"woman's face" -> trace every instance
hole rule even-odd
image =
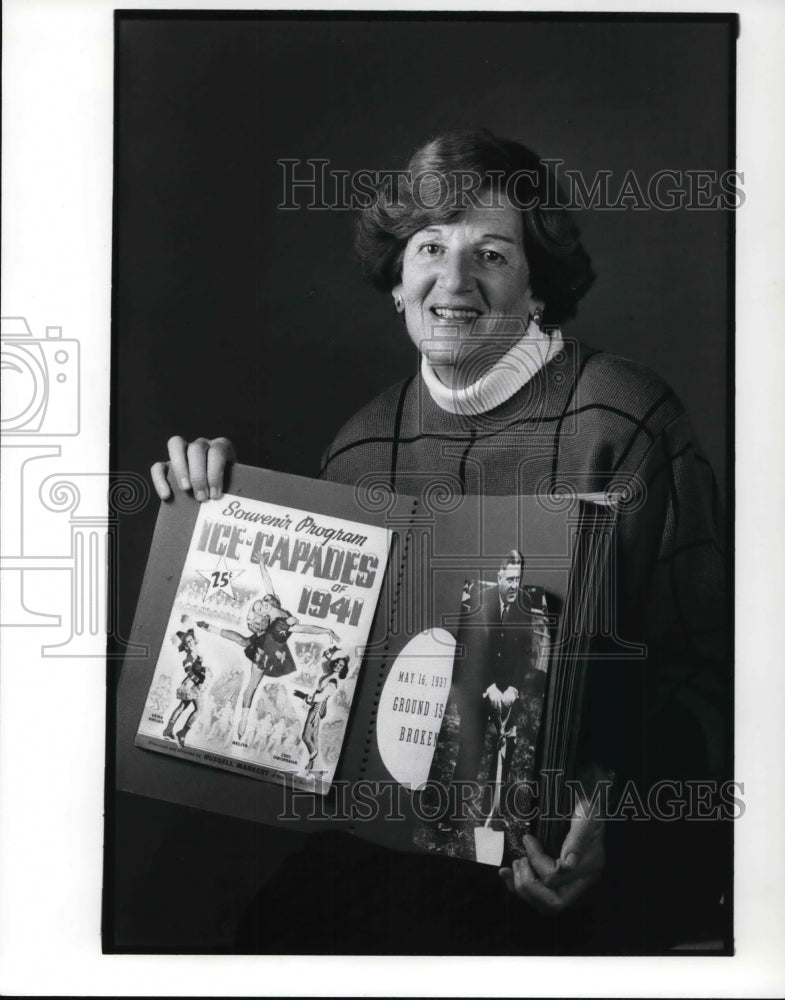
[[[283,611],[273,602],[265,598],[261,601],[262,607],[262,611],[264,615],[273,620],[284,616]]]
[[[523,336],[534,308],[543,304],[532,297],[529,280],[529,268],[523,246],[523,231],[520,213],[504,198],[497,198],[495,207],[473,207],[455,222],[427,227],[410,237],[404,252],[401,283],[392,291],[394,299],[401,300],[408,333],[420,351],[427,357],[443,382],[452,387],[462,387],[477,378]]]
[[[263,622],[263,608],[264,602],[260,601],[255,601],[248,613],[247,618],[248,627],[254,632],[258,632],[262,630]]]
[[[337,675],[341,671],[346,661],[342,658],[327,661],[324,667],[324,672]]]

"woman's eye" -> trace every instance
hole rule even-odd
[[[504,256],[497,251],[488,249],[488,250],[481,251],[481,257],[485,262],[493,264],[506,262]]]
[[[433,256],[439,253],[441,249],[440,245],[435,243],[426,243],[421,246],[420,249],[421,252],[427,255]]]

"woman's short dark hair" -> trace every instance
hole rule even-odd
[[[341,666],[337,676],[342,680],[345,679],[348,674],[349,668],[349,656],[342,656],[334,659],[331,659],[330,664],[333,669],[333,671],[340,662]]]
[[[339,647],[333,646],[324,650],[322,655],[330,669],[334,672],[338,664],[341,664],[340,670],[338,674],[339,679],[344,680],[348,674],[350,658],[348,654],[342,652],[335,655]]]
[[[495,136],[487,130],[455,131],[437,135],[414,153],[406,170],[378,188],[373,203],[363,211],[357,223],[355,247],[365,276],[381,291],[391,291],[401,280],[403,252],[410,237],[427,226],[453,222],[472,206],[497,203],[501,194],[522,212],[523,244],[529,267],[532,294],[544,302],[544,323],[559,324],[575,315],[578,301],[588,291],[595,278],[590,259],[580,240],[580,231],[564,206],[567,202],[552,170],[533,152],[521,144]]]

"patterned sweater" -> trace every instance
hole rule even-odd
[[[723,625],[727,619],[718,492],[710,466],[701,453],[679,398],[658,376],[636,364],[567,340],[562,350],[511,398],[490,413],[474,416],[452,415],[435,405],[419,375],[389,389],[357,413],[340,432],[324,456],[321,477],[349,485],[372,471],[387,477],[400,492],[417,496],[442,473],[449,473],[468,494],[538,494],[557,488],[592,494],[617,486],[632,491],[620,514],[617,569],[620,635],[627,640],[646,643],[647,658],[592,668],[585,754],[620,773],[648,783],[660,777],[717,776],[727,773],[725,730],[729,684],[723,654]]]

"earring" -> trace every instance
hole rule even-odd
[[[401,313],[403,310],[403,300],[399,297],[395,297],[394,302],[395,308],[398,313]]]
[[[538,327],[541,327],[543,312],[542,308],[538,305],[530,315],[530,322],[534,322]]]

